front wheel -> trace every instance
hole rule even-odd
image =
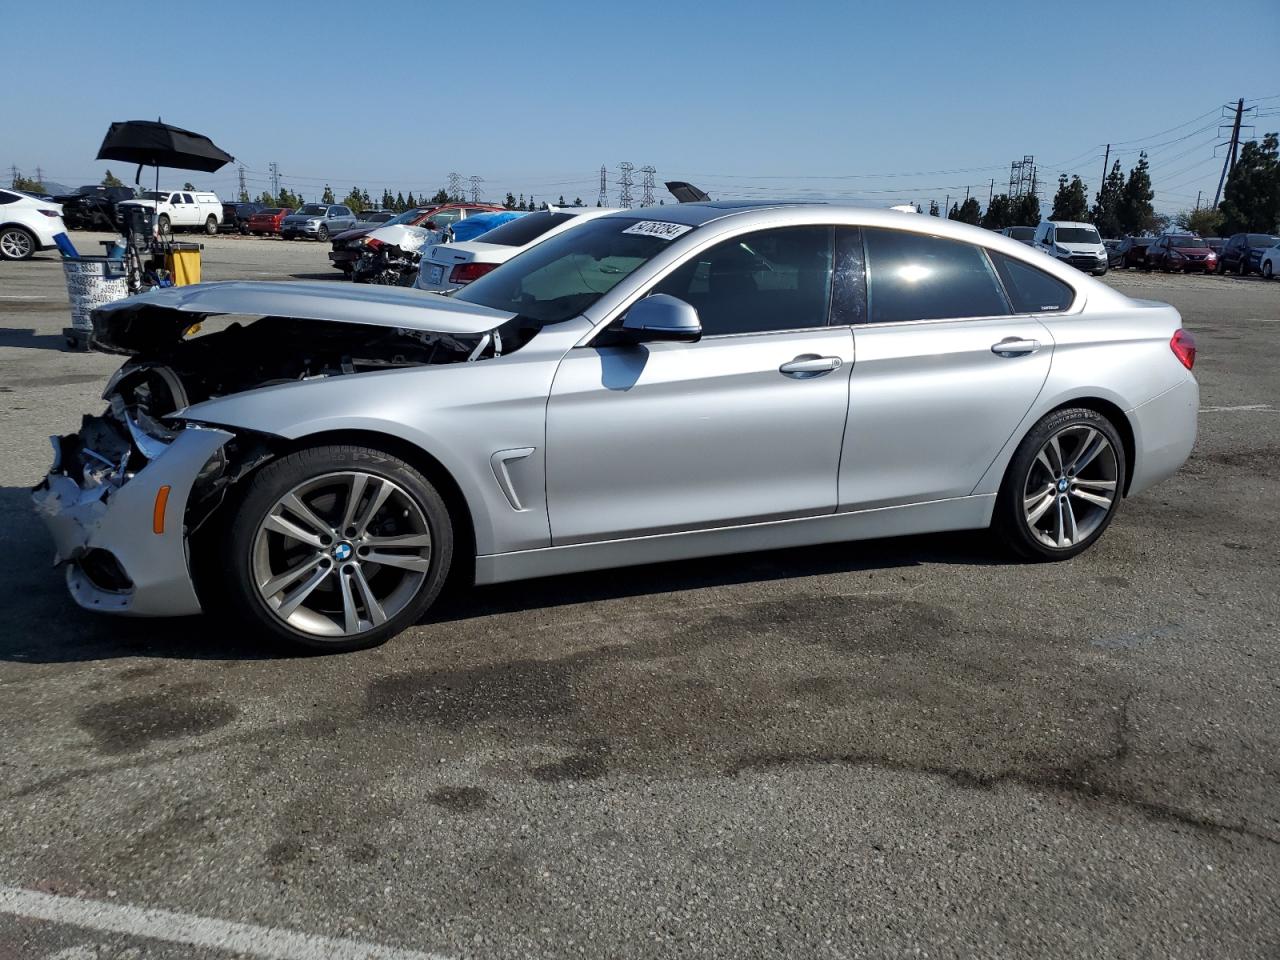
[[[1263,262],[1261,269],[1262,275],[1264,279],[1269,280],[1273,278],[1273,265],[1271,261],[1268,260]]]
[[[163,241],[172,241],[173,233],[170,216],[161,214],[157,220],[157,233],[159,238]]]
[[[327,241],[330,235],[327,226],[321,224],[317,231],[317,240],[321,242]]]
[[[1026,558],[1039,561],[1062,560],[1076,556],[1098,539],[1114,517],[1125,484],[1126,468],[1122,443],[1114,424],[1093,409],[1070,408],[1054,411],[1042,418],[1023,440],[1010,463],[999,494],[993,518],[993,528],[1012,549]]]
[[[436,600],[452,562],[453,534],[449,512],[435,487],[415,467],[382,450],[354,445],[327,445],[302,449],[269,464],[254,478],[231,520],[222,558],[228,599],[242,619],[289,643],[313,650],[340,652],[377,646],[415,622]]]
[[[1249,272],[1246,260],[1242,258],[1237,269],[1239,277],[1247,277]]]

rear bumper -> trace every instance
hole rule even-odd
[[[1188,458],[1194,446],[1198,429],[1199,389],[1194,378],[1189,375],[1181,383],[1130,411],[1130,422],[1134,429],[1135,455],[1128,495],[1136,495],[1174,474]]]
[[[176,616],[200,613],[201,609],[188,565],[184,519],[189,493],[197,474],[215,451],[222,447],[233,435],[219,429],[184,429],[164,452],[120,486],[107,485],[85,489],[73,478],[55,469],[32,493],[34,507],[55,541],[55,565],[65,565],[68,588],[76,603],[88,610],[143,616]],[[162,487],[169,486],[167,503],[161,511],[163,533],[155,533],[157,496]],[[108,583],[101,573],[104,563],[116,567],[116,582]]]

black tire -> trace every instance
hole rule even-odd
[[[317,240],[321,242],[326,242],[329,238],[329,229],[322,223],[317,230]]]
[[[29,230],[19,225],[14,224],[0,229],[0,259],[20,261],[29,259],[33,257],[39,246],[35,235]]]
[[[1271,261],[1267,260],[1262,263],[1261,272],[1264,279],[1269,280],[1273,279],[1274,270]]]
[[[1074,557],[1090,547],[1104,532],[1118,512],[1127,474],[1124,447],[1116,427],[1102,414],[1087,408],[1066,408],[1053,411],[1041,419],[1020,443],[1006,471],[993,515],[992,528],[1006,545],[1020,556],[1033,561],[1058,561]],[[1041,450],[1054,437],[1083,426],[1092,428],[1105,437],[1114,452],[1115,474],[1111,506],[1087,536],[1065,546],[1050,546],[1038,538],[1029,523],[1023,506],[1026,489]]]
[[[251,480],[226,522],[226,535],[220,538],[221,591],[233,615],[254,629],[293,646],[310,651],[345,652],[378,646],[414,623],[434,603],[447,578],[452,562],[454,537],[451,517],[443,500],[432,483],[411,465],[391,454],[375,448],[344,444],[309,447],[288,454],[262,468]],[[409,497],[425,519],[431,539],[430,565],[418,589],[400,610],[381,624],[357,633],[328,639],[296,628],[276,614],[258,590],[253,571],[254,547],[260,526],[279,499],[306,481],[345,471],[359,472],[392,481]]]
[[[210,215],[207,219],[204,226],[204,231],[208,236],[217,235],[219,226],[216,216]]]
[[[1249,273],[1248,267],[1246,258],[1242,258],[1237,269],[1239,277],[1247,277]]]
[[[246,225],[241,225],[239,228],[239,232],[241,235],[248,236],[250,233],[250,231]]]

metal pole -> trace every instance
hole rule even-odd
[[[1230,145],[1218,186],[1215,192],[1214,209],[1218,206],[1227,175],[1234,165],[1243,111],[1243,98],[1240,98],[1237,104]]]
[[[1110,144],[1107,144],[1104,159],[1102,174],[1099,187],[1099,196],[1101,195],[1103,187],[1107,181],[1109,162]]]

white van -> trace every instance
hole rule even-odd
[[[1095,276],[1106,274],[1108,267],[1108,257],[1103,241],[1094,225],[1082,222],[1058,221],[1043,221],[1037,226],[1032,247]]]

